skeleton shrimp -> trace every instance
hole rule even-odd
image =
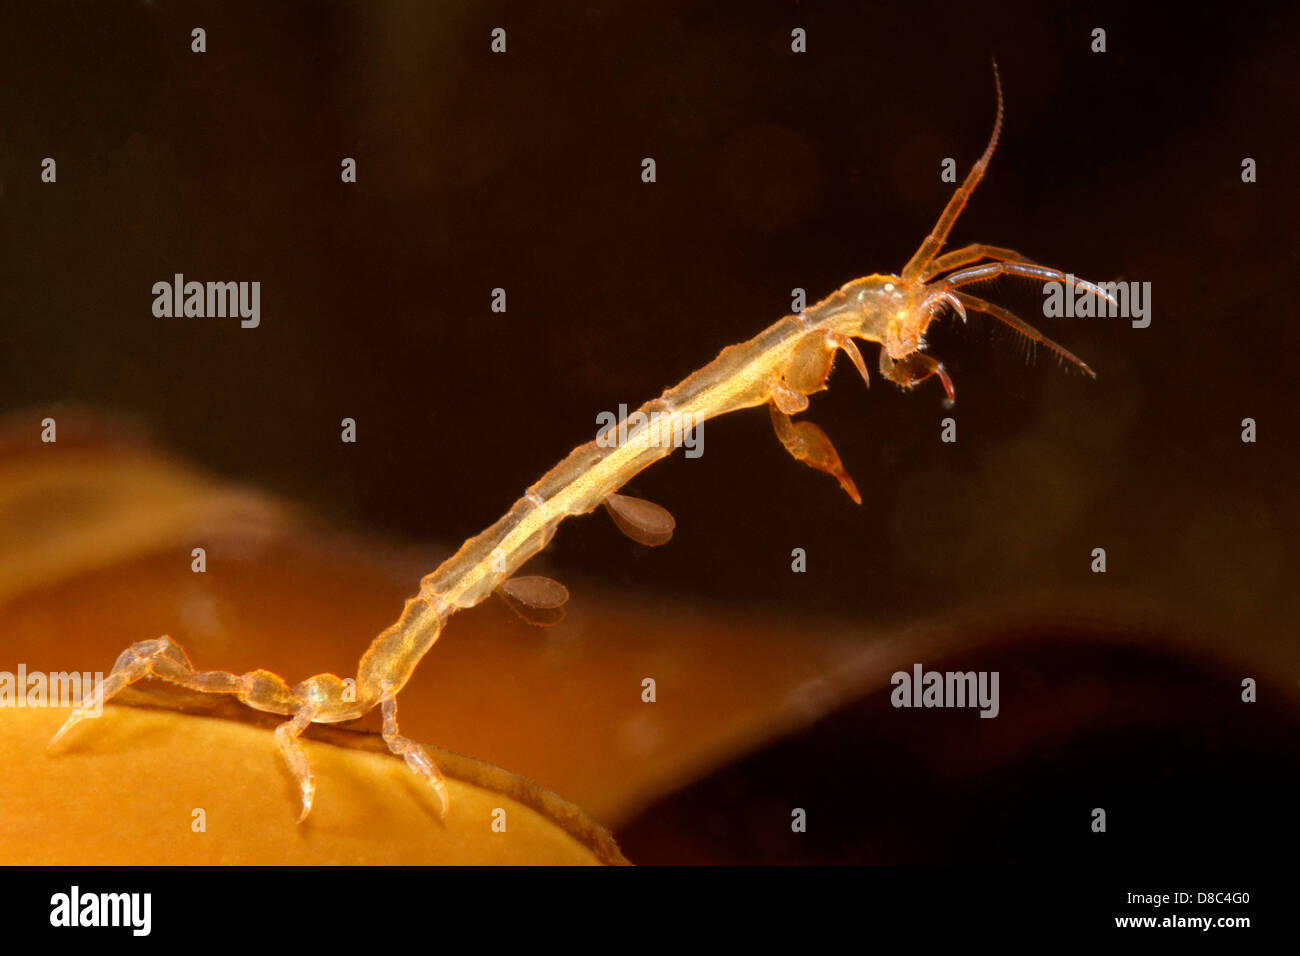
[[[91,698],[72,713],[50,742],[50,747],[88,714],[140,678],[153,677],[204,693],[233,695],[249,707],[290,717],[275,730],[275,742],[300,788],[302,823],[311,810],[317,785],[298,738],[309,724],[349,721],[381,707],[383,740],[437,793],[444,818],[450,801],[440,770],[422,746],[398,733],[396,697],[456,611],[474,606],[495,592],[535,624],[553,624],[562,616],[568,590],[549,578],[511,576],[550,541],[561,520],[605,506],[622,532],[644,545],[661,545],[671,538],[675,520],[662,506],[617,493],[633,476],[672,451],[672,443],[654,442],[648,422],[669,414],[695,422],[766,404],[778,439],[794,458],[833,476],[856,504],[862,499],[827,435],[817,425],[790,417],[807,409],[810,395],[825,389],[835,358],[843,350],[869,387],[868,368],[854,340],[880,344],[878,367],[882,376],[907,390],[937,376],[951,404],[955,385],[941,362],[924,351],[929,324],[949,312],[966,319],[967,310],[986,313],[1095,377],[1085,363],[1007,310],[962,290],[1001,275],[1068,283],[1110,300],[1110,296],[1092,284],[1029,261],[1010,249],[977,243],[940,255],[949,233],[985,173],[1003,127],[1003,94],[994,63],[997,112],[989,143],[947,204],[936,225],[899,274],[856,278],[797,315],[787,315],[748,341],[725,348],[716,358],[628,418],[642,424],[621,430],[619,443],[598,440],[579,446],[526,491],[501,519],[462,547],[422,581],[417,597],[408,599],[399,620],[375,638],[360,659],[355,682],[322,673],[290,687],[282,677],[261,669],[238,675],[223,671],[196,671],[183,648],[168,636],[136,643],[123,652]]]

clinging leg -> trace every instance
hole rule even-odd
[[[184,650],[166,634],[156,639],[134,643],[120,655],[107,677],[95,689],[91,698],[75,708],[46,746],[52,746],[85,717],[88,712],[95,711],[125,688],[143,677],[154,677],[201,692],[233,694],[243,702],[257,709],[274,713],[293,713],[300,705],[283,679],[268,671],[262,670],[251,671],[241,676],[225,671],[196,672]]]
[[[292,720],[275,728],[277,746],[299,784],[302,802],[301,822],[310,813],[315,791],[314,777],[297,738],[319,712],[318,705],[307,706],[296,698],[284,680],[272,672],[258,669],[241,675],[223,671],[196,672],[181,646],[165,635],[159,638],[134,644],[120,655],[110,673],[95,690],[91,699],[75,709],[46,746],[52,746],[90,712],[96,710],[126,687],[144,677],[155,677],[199,692],[235,695],[243,703],[262,711],[295,715]]]
[[[391,686],[385,681],[383,687],[382,710],[383,722],[382,735],[392,753],[403,757],[408,767],[414,772],[422,775],[439,797],[441,805],[440,817],[446,818],[450,805],[449,796],[442,773],[420,744],[398,733],[395,696],[390,693]]]
[[[311,722],[317,712],[315,708],[303,706],[290,721],[276,727],[275,736],[277,747],[299,784],[302,809],[297,822],[302,823],[311,811],[316,787],[310,764],[301,746],[299,737]]]

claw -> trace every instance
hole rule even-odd
[[[957,295],[952,292],[947,290],[940,291],[937,297],[943,299],[951,306],[961,319],[964,324],[969,320],[964,306]]]
[[[166,650],[171,643],[167,637],[158,639],[138,642],[120,654],[109,674],[95,688],[90,699],[73,708],[71,714],[46,745],[48,751],[90,712],[99,712],[105,702],[131,684],[150,673],[153,658]]]
[[[813,423],[805,421],[795,423],[773,403],[768,403],[775,431],[782,443],[796,459],[834,476],[845,491],[855,503],[861,504],[861,497],[855,484],[845,469],[837,452],[826,433]]]
[[[383,686],[382,714],[383,718],[382,735],[392,753],[403,757],[409,770],[422,776],[440,799],[440,818],[446,818],[450,808],[450,798],[443,775],[436,764],[420,744],[399,734],[396,716],[396,701],[391,692],[391,685],[385,682]]]
[[[290,771],[298,782],[301,796],[302,810],[297,821],[300,825],[311,812],[316,790],[316,786],[309,762],[298,738],[311,722],[316,713],[316,708],[305,705],[296,712],[291,720],[276,727],[275,732],[276,744]]]
[[[316,788],[314,780],[310,779],[301,784],[301,796],[302,810],[296,822],[300,824],[304,822],[310,813],[313,805]]]
[[[955,404],[955,388],[954,383],[941,362],[936,362],[934,372],[938,375],[946,393],[946,398],[945,407],[950,408]]]
[[[859,372],[866,386],[870,389],[870,379],[865,362],[858,348],[852,338],[840,332],[830,331],[829,336],[836,346],[847,354]]]

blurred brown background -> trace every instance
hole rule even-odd
[[[1249,661],[1281,691],[1296,692],[1294,363],[1300,331],[1294,321],[1296,12],[1285,5],[1142,11],[1119,5],[732,4],[155,4],[10,6],[3,38],[0,302],[4,338],[0,406],[39,418],[68,401],[135,415],[162,445],[222,476],[296,500],[329,522],[402,541],[451,546],[483,528],[569,448],[592,437],[597,412],[640,403],[787,312],[793,286],[817,298],[856,275],[898,270],[931,227],[951,189],[937,174],[945,156],[964,173],[987,139],[994,103],[989,57],[997,56],[1007,97],[1006,129],[989,173],[951,240],[996,242],[1085,277],[1152,282],[1154,314],[1146,330],[1112,318],[1041,323],[1099,373],[1095,383],[1024,351],[987,319],[930,335],[958,385],[958,443],[938,441],[941,389],[930,384],[909,395],[878,381],[869,392],[842,366],[806,415],[829,433],[867,502],[855,508],[830,480],[791,461],[759,411],[708,423],[702,459],[675,458],[640,476],[628,490],[669,506],[680,524],[668,548],[647,552],[594,519],[565,526],[544,560],[550,571],[638,597],[628,615],[699,606],[792,633],[845,626],[862,640],[990,601],[1005,609],[1065,607],[1159,616],[1166,656],[1218,641],[1241,652],[1210,681],[1230,699]],[[150,286],[178,271],[193,279],[262,281],[262,327],[243,331],[233,319],[155,319]],[[1123,644],[1079,667],[1113,671],[1154,700],[1176,682],[1174,663],[1125,666]],[[980,293],[1041,321],[1035,284],[1004,280]],[[1020,634],[1054,665],[1069,655],[1037,624]],[[1245,767],[1293,767],[1294,745],[1278,741]],[[1167,709],[1170,727],[1211,691],[1196,690]],[[748,661],[740,654],[717,664],[742,685]],[[1257,740],[1295,703],[1238,734]],[[39,182],[42,157],[58,159],[58,185]],[[338,182],[343,156],[357,158],[359,183]],[[835,739],[863,746],[857,726],[823,729]],[[489,53],[489,30],[508,30],[508,54]],[[808,30],[808,54],[789,53],[791,28]],[[338,441],[342,417],[358,420],[358,444]],[[807,549],[808,574],[789,573],[791,548]],[[1089,573],[1092,548],[1107,549],[1108,574]],[[1258,444],[1240,442],[1242,418],[1258,420]],[[190,53],[192,27],[206,28],[208,53]],[[640,182],[642,157],[657,159],[658,183]],[[1108,53],[1089,52],[1092,28],[1106,28]],[[488,310],[495,286],[508,290],[507,314]],[[1258,183],[1240,182],[1245,156],[1258,161]],[[836,753],[840,779],[868,779]],[[355,636],[356,651],[400,609]],[[713,846],[703,859],[744,857]],[[990,643],[1011,639],[984,620]]]

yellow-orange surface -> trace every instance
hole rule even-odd
[[[214,717],[167,708],[110,705],[99,719],[85,721],[47,753],[45,743],[69,712],[61,707],[6,710],[0,723],[0,766],[5,767],[5,783],[0,789],[0,864],[501,864],[584,865],[625,862],[609,835],[579,810],[520,778],[480,762],[440,751],[432,752],[447,778],[452,810],[440,820],[436,796],[372,735],[332,729],[313,730],[303,744],[319,783],[314,809],[305,822],[297,825],[297,788],[275,749],[272,734],[260,718]]]

